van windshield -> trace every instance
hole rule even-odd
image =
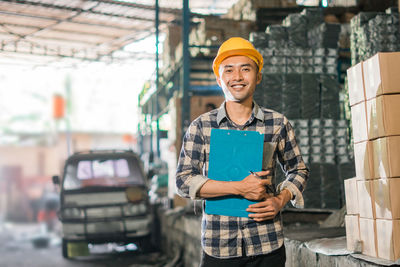
[[[136,159],[130,160],[123,158],[116,158],[112,159],[98,159],[82,160],[70,163],[66,166],[65,173],[64,189],[68,190],[72,189],[76,189],[93,186],[121,186],[135,184],[140,185],[144,185],[144,178],[139,164]]]

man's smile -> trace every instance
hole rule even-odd
[[[245,87],[247,85],[243,84],[235,84],[231,85],[231,88],[237,89],[241,89]]]

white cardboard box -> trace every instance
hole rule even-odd
[[[378,257],[389,260],[394,261],[398,260],[400,257],[400,220],[388,220],[376,219],[377,241],[377,251]]]
[[[352,178],[348,179],[344,179],[345,196],[346,204],[347,215],[358,215],[359,213],[358,193],[357,186],[357,182],[358,178]]]
[[[375,202],[374,194],[372,184],[372,180],[358,180],[357,183],[358,198],[359,208],[359,213],[361,218],[367,218],[374,219],[376,218],[374,201]]]
[[[347,245],[347,249],[352,252],[359,252],[359,245],[361,241],[360,237],[359,216],[357,215],[345,215],[346,238]]]
[[[360,216],[359,220],[360,230],[360,239],[362,243],[362,254],[364,254],[373,257],[377,257],[377,249],[376,228],[376,220],[374,219],[362,218]]]

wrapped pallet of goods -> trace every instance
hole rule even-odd
[[[400,50],[399,13],[396,8],[390,8],[383,12],[361,12],[352,18],[350,22],[351,28],[351,33],[350,38],[351,48],[352,66],[370,57],[379,52],[394,52]]]
[[[397,192],[400,188],[400,168],[398,163],[400,159],[400,115],[398,106],[400,105],[400,79],[398,73],[400,69],[400,52],[392,52],[390,53],[379,53],[355,65],[348,70],[349,96],[352,113],[352,120],[354,136],[354,150],[357,182],[359,210],[360,239],[362,243],[361,252],[366,255],[397,262],[400,258],[400,206]],[[348,230],[348,248],[353,249],[352,243],[355,237]],[[350,202],[347,211],[349,215],[353,213]],[[350,194],[351,188],[346,185],[346,194]],[[354,229],[354,223],[349,222],[349,229]],[[362,125],[359,120],[363,120]]]
[[[283,19],[282,24],[269,25],[264,32],[258,32],[250,34],[250,39],[264,57],[263,80],[255,92],[254,97],[256,102],[286,115],[296,130],[298,127],[300,131],[295,133],[305,161],[310,166],[310,177],[313,181],[304,194],[306,208],[340,208],[344,201],[343,177],[355,177],[352,153],[349,148],[348,123],[340,117],[340,110],[339,93],[341,89],[338,79],[338,43],[341,30],[340,25],[325,23],[322,10],[312,8],[308,8],[299,13],[290,14]],[[277,170],[277,179],[283,179],[281,172]]]

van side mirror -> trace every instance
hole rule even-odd
[[[56,175],[52,176],[52,178],[53,184],[58,185],[60,184],[60,177],[57,175]]]

